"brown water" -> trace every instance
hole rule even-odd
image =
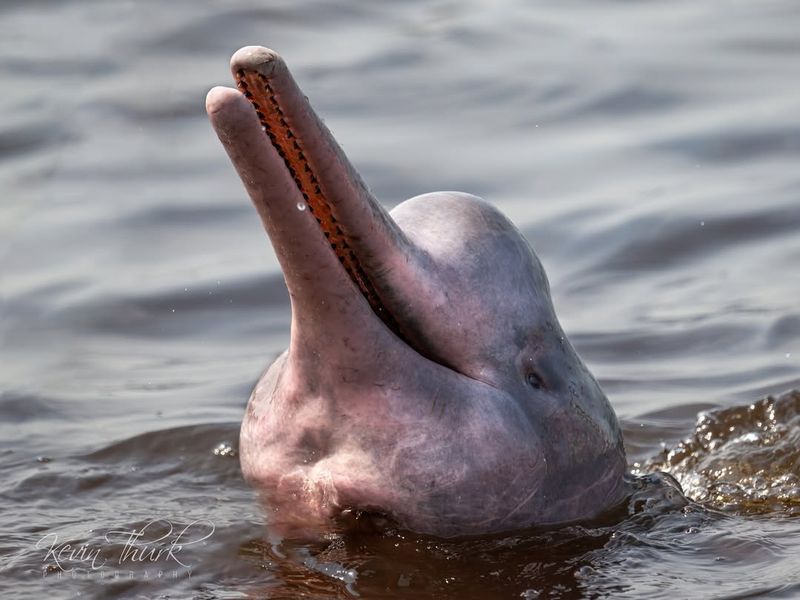
[[[419,0],[414,2],[71,2],[7,0],[0,10],[0,597],[270,598],[723,598],[800,596],[799,396],[765,397],[800,388],[800,8],[794,0],[492,2]],[[250,42],[276,47],[379,198],[390,205],[427,190],[458,189],[482,195],[500,206],[527,235],[549,272],[557,310],[571,339],[607,392],[623,423],[632,471],[668,470],[697,502],[686,502],[665,476],[641,479],[629,504],[595,524],[484,539],[446,541],[360,526],[319,543],[274,539],[234,457],[238,427],[251,384],[288,341],[288,303],[275,258],[239,182],[208,125],[201,105],[210,85],[230,82],[226,60],[235,49]]]

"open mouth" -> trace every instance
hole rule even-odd
[[[469,347],[454,348],[453,339],[469,339],[457,310],[450,310],[451,299],[444,290],[435,259],[413,241],[373,197],[338,144],[311,107],[280,56],[268,48],[248,46],[237,51],[231,59],[231,70],[238,89],[215,87],[205,101],[210,120],[254,204],[281,265],[292,305],[293,340],[315,340],[326,332],[337,332],[349,352],[357,351],[350,337],[363,329],[365,336],[390,333],[402,346],[444,369],[491,386],[477,370],[475,374],[463,372],[460,355],[470,353]],[[455,193],[444,193],[448,202],[431,222],[434,232],[440,221],[447,219],[447,210],[462,210]],[[408,224],[430,216],[414,212],[413,203]],[[473,200],[463,206],[484,210]],[[378,316],[374,322],[365,316],[370,312]],[[314,353],[315,343],[309,343],[306,349]],[[456,326],[455,338],[447,330]]]
[[[366,300],[368,308],[397,340],[420,356],[451,370],[456,370],[430,342],[414,311],[422,296],[436,293],[434,281],[427,277],[423,255],[368,190],[338,144],[311,107],[280,56],[266,48],[251,46],[238,50],[231,59],[231,70],[238,89],[216,88],[208,93],[207,106],[211,120],[262,220],[282,268],[292,301],[293,312],[301,328],[335,328],[344,318],[351,320],[351,328],[370,327],[362,320],[364,307],[355,291]],[[356,289],[345,284],[348,278]]]
[[[316,221],[327,242],[352,281],[356,285],[375,313],[398,337],[402,338],[397,321],[383,303],[369,276],[359,261],[350,243],[346,225],[337,216],[337,207],[328,197],[315,171],[314,164],[301,138],[292,126],[291,119],[282,105],[280,91],[270,77],[258,71],[239,68],[234,74],[238,88],[252,104],[264,131],[284,163],[297,188],[304,200],[304,204],[298,204],[298,210],[307,210]]]

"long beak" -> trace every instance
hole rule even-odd
[[[344,312],[363,322],[363,314],[354,314],[352,292],[354,286],[372,309],[390,329],[399,334],[398,325],[385,305],[374,275],[384,271],[383,265],[402,263],[396,257],[414,252],[400,229],[370,193],[327,128],[316,115],[279,55],[264,47],[245,47],[235,53],[231,61],[231,68],[239,91],[218,87],[209,92],[206,105],[210,120],[240,176],[265,226],[282,267],[291,298],[295,325],[302,314],[305,327],[316,322],[330,326],[332,320],[341,321]]]

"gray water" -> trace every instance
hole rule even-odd
[[[800,5],[791,0],[490,2],[423,0],[391,3],[276,1],[72,2],[6,0],[0,10],[0,595],[5,597],[269,598],[571,598],[590,597],[709,598],[800,596],[799,397],[786,396],[782,421],[757,421],[765,397],[800,387]],[[289,307],[280,271],[255,213],[204,116],[203,97],[212,84],[230,84],[228,57],[245,44],[265,44],[282,52],[300,84],[376,195],[389,206],[428,190],[457,189],[481,195],[504,210],[527,236],[549,273],[556,310],[574,345],[601,382],[622,422],[632,470],[669,469],[697,501],[681,508],[652,501],[610,522],[488,539],[448,542],[397,531],[346,531],[322,543],[275,539],[235,460],[238,426],[251,387],[261,371],[288,343]],[[704,435],[708,414],[758,431],[763,467],[781,443],[782,470],[765,483],[741,471],[752,445],[706,444],[703,452],[725,446],[728,472],[750,476],[743,500],[708,492],[679,454]],[[187,544],[172,554],[145,554],[157,541]]]

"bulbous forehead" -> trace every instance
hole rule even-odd
[[[411,242],[430,257],[442,283],[460,291],[459,299],[479,295],[488,303],[507,307],[517,305],[522,312],[552,311],[549,284],[543,267],[527,241],[515,225],[494,206],[478,197],[458,192],[436,192],[414,197],[395,207],[391,214]]]

